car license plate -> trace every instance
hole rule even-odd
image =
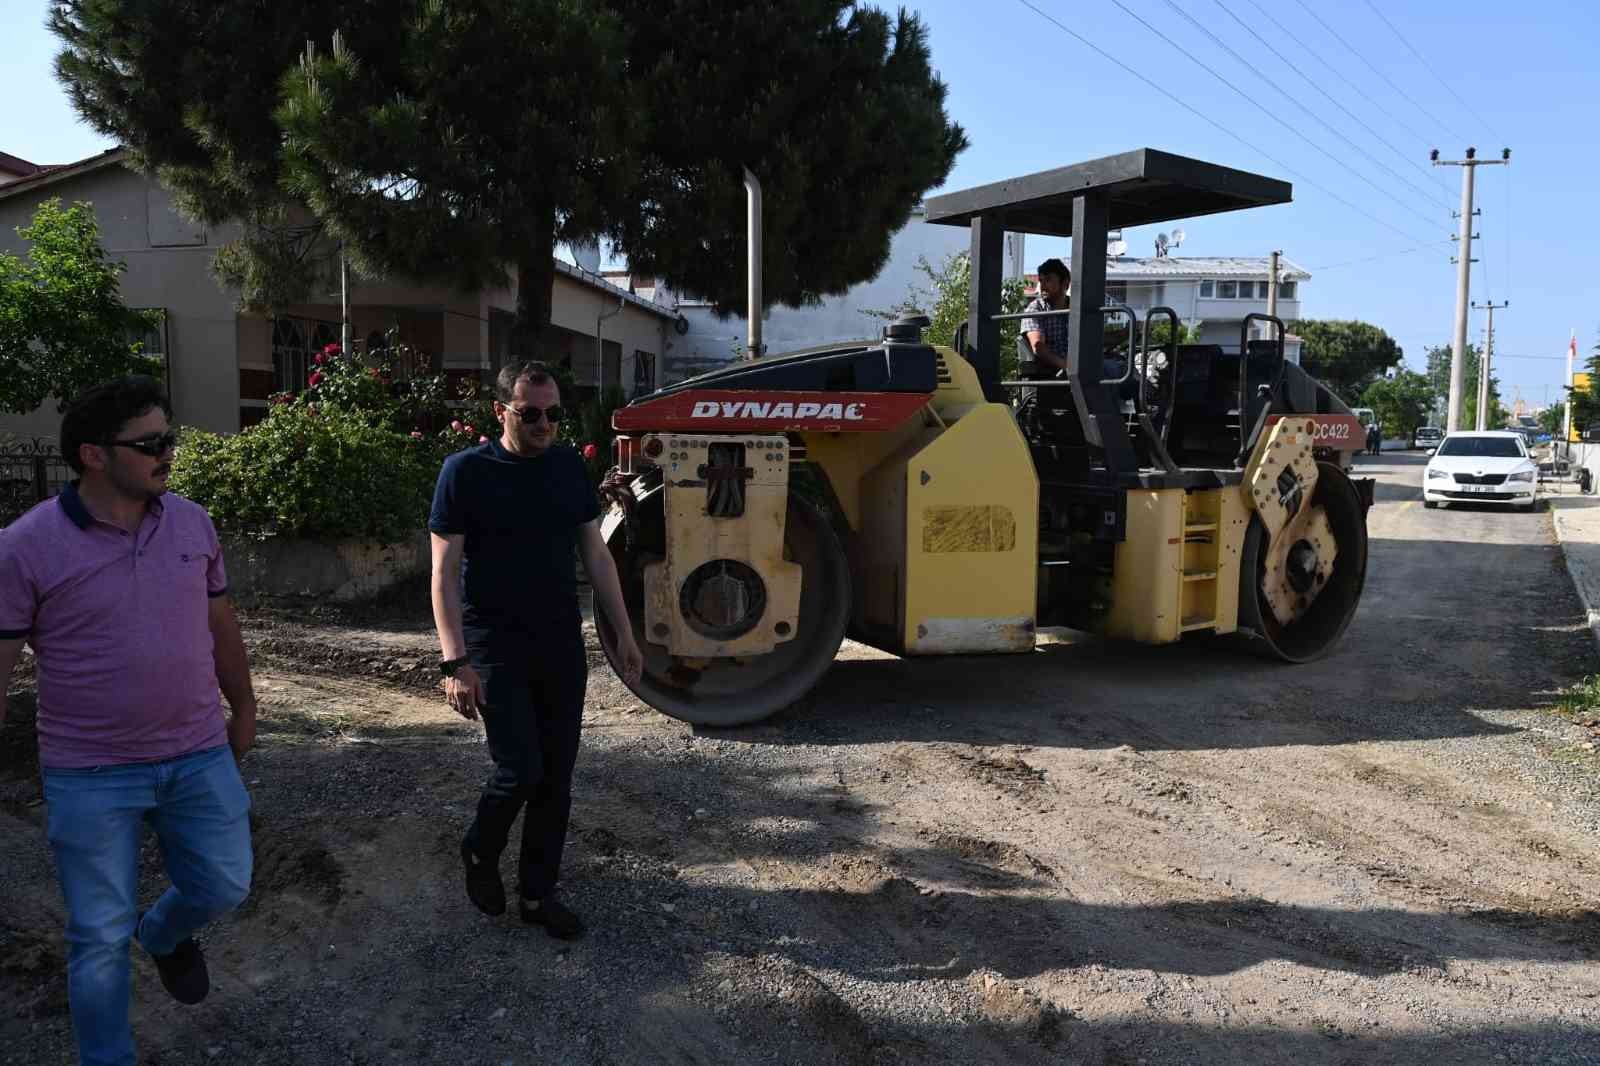
[[[1475,484],[1460,486],[1464,491],[1475,493],[1480,493],[1493,491],[1495,487]]]

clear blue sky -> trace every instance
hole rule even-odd
[[[1514,150],[1512,166],[1479,168],[1473,299],[1512,302],[1496,319],[1501,392],[1538,403],[1557,394],[1569,330],[1577,329],[1581,361],[1600,338],[1600,283],[1591,260],[1600,239],[1600,217],[1592,193],[1600,174],[1595,108],[1600,102],[1600,33],[1591,6],[1571,0],[1441,0],[1373,1],[1395,27],[1386,26],[1366,0],[1104,0],[1093,4],[1060,0],[911,0],[929,24],[934,61],[950,88],[949,110],[972,140],[945,188],[956,189],[1147,145],[1289,180],[1294,185],[1294,204],[1193,220],[1181,255],[1262,255],[1276,247],[1314,274],[1304,293],[1309,316],[1366,319],[1397,337],[1413,366],[1421,367],[1426,346],[1450,341],[1455,292],[1450,243],[1406,251],[1455,233],[1461,171],[1428,165],[1429,147],[1457,159],[1469,143],[1491,159],[1506,144]],[[6,115],[0,149],[36,162],[65,163],[110,145],[78,121],[50,69],[57,42],[43,29],[45,5],[37,0],[0,3],[0,39],[12,41],[0,80]],[[1127,232],[1131,254],[1149,254],[1154,229]],[[1212,125],[1117,64],[1125,64],[1218,125]],[[1046,19],[1048,14],[1115,58],[1108,60]],[[1243,97],[1196,64],[1197,58],[1245,92]],[[1035,239],[1029,259],[1061,246]],[[1484,314],[1472,315],[1471,336],[1481,338]],[[1247,22],[1266,43],[1253,38],[1228,12]],[[1184,55],[1154,32],[1164,33],[1195,58]],[[1239,54],[1232,56],[1202,26]]]

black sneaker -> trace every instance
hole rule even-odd
[[[552,897],[539,902],[533,903],[525,899],[520,900],[520,914],[522,921],[528,924],[543,926],[548,935],[563,940],[577,939],[583,934],[585,928],[579,916]]]
[[[198,1004],[205,999],[209,991],[209,976],[203,953],[191,936],[178,943],[171,953],[164,955],[151,954],[165,989],[177,1001],[186,1005]],[[138,923],[142,925],[142,913]]]
[[[487,915],[496,916],[504,914],[506,907],[505,893],[497,864],[485,862],[474,853],[467,844],[463,842],[461,852],[464,866],[467,895],[477,908]]]

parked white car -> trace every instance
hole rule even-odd
[[[1530,511],[1537,506],[1538,468],[1519,433],[1506,431],[1458,432],[1447,435],[1436,450],[1430,450],[1422,486],[1425,508],[1436,508],[1440,503],[1464,502],[1505,504]]]

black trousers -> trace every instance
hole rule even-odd
[[[519,865],[520,892],[524,899],[537,900],[552,894],[558,880],[571,807],[571,782],[579,746],[587,677],[587,661],[580,630],[570,636],[475,639],[468,633],[469,655],[485,686],[486,704],[480,710],[494,767],[479,798],[476,817],[464,842],[482,861],[496,862],[504,850],[517,815],[525,809]]]

